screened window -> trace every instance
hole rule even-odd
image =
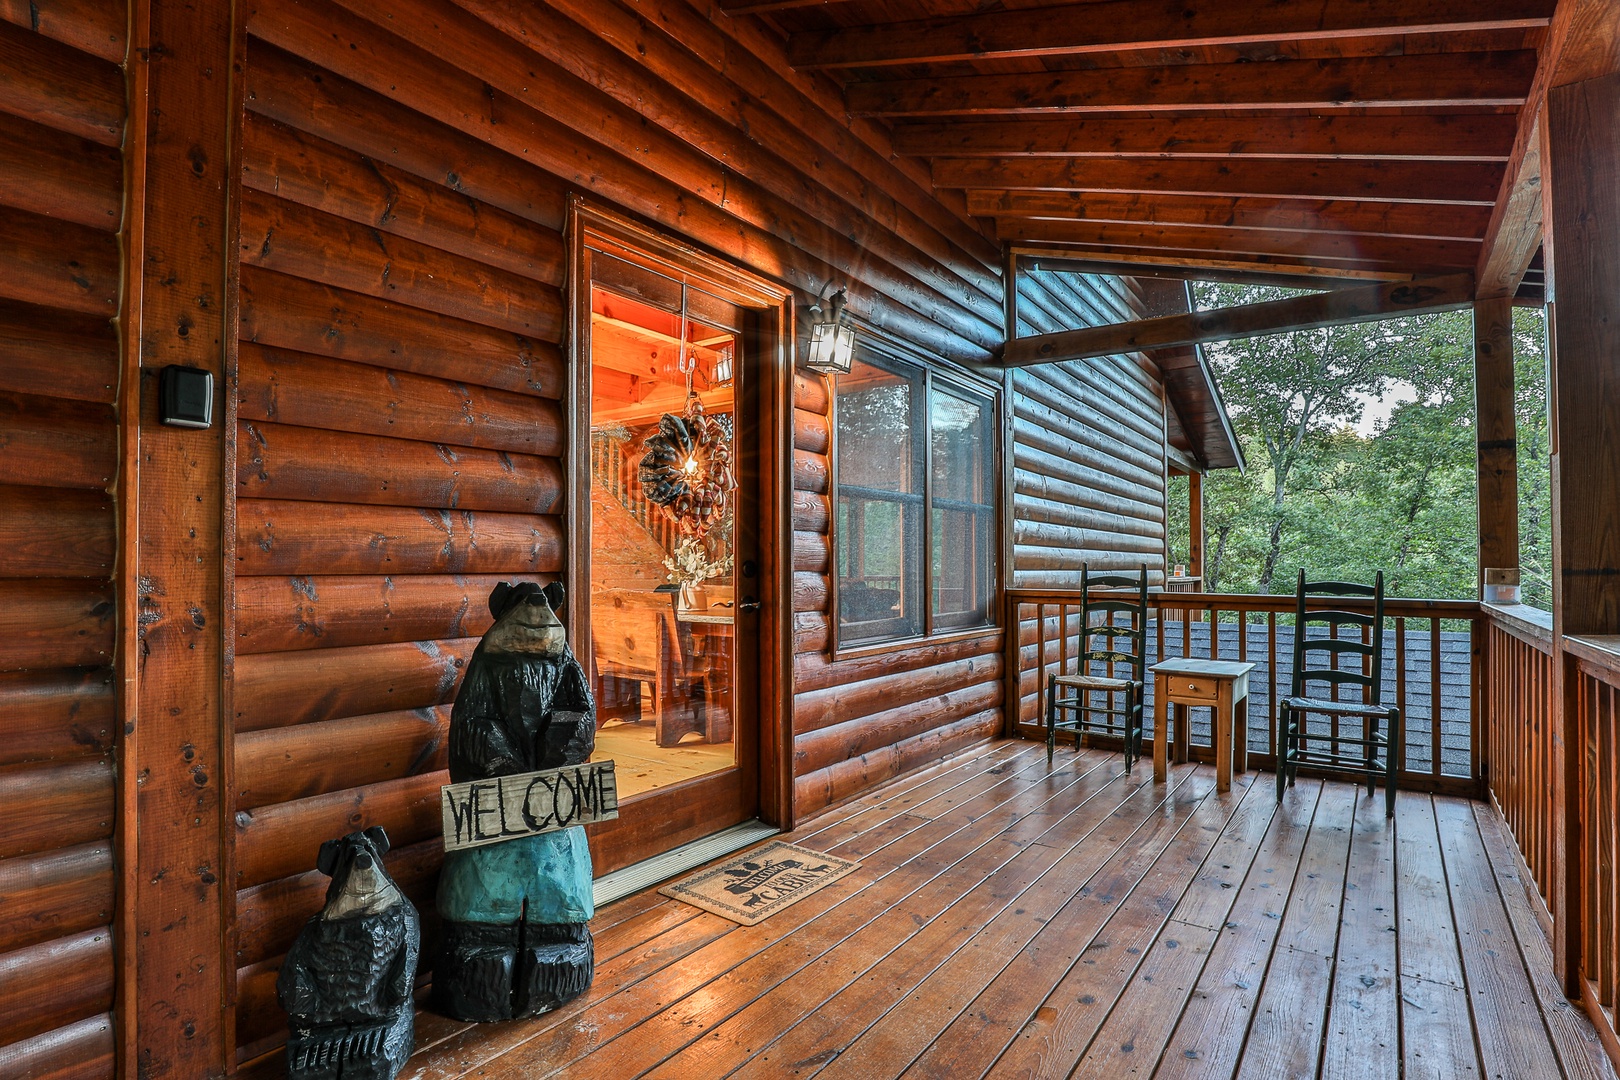
[[[995,542],[994,411],[992,399],[915,366],[867,357],[838,379],[836,390],[837,597],[840,644],[856,645],[992,624],[991,608]]]

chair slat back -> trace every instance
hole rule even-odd
[[[1334,686],[1351,685],[1363,687],[1367,702],[1382,703],[1383,613],[1384,589],[1382,570],[1378,572],[1373,585],[1335,581],[1308,581],[1303,568],[1298,577],[1291,696],[1309,696],[1307,685],[1313,682]],[[1307,610],[1307,603],[1312,597],[1367,596],[1373,599],[1373,614],[1333,609]],[[1371,632],[1364,635],[1368,640],[1342,638],[1337,635],[1341,626],[1358,627]],[[1362,657],[1362,671],[1346,670],[1339,666],[1342,656]],[[1311,637],[1312,628],[1326,629],[1323,636]]]
[[[1115,664],[1129,665],[1132,681],[1145,682],[1147,622],[1147,566],[1143,564],[1139,575],[1103,574],[1092,576],[1087,565],[1082,565],[1082,635],[1079,659],[1081,671],[1087,671],[1092,662],[1106,663],[1111,673]],[[1116,595],[1093,598],[1092,588],[1131,589],[1136,595],[1124,600]],[[1128,622],[1122,624],[1115,619],[1118,614],[1128,615]],[[1104,621],[1093,624],[1093,614],[1100,614]],[[1094,644],[1099,638],[1103,644],[1100,648]]]

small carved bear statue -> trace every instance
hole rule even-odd
[[[324,909],[308,921],[291,947],[277,979],[278,997],[289,1015],[288,1074],[291,1080],[392,1080],[405,1064],[414,1046],[412,998],[420,946],[419,914],[383,868],[381,858],[390,844],[381,826],[322,843],[317,867],[331,878]]]
[[[583,827],[574,827],[446,853],[436,901],[443,923],[443,948],[433,976],[435,1008],[457,1019],[484,1022],[538,1015],[587,990],[594,974],[594,945],[587,923],[594,913],[591,862]],[[594,747],[596,715],[584,672],[567,645],[565,630],[556,613],[565,601],[562,584],[499,583],[488,600],[495,621],[473,654],[452,711],[449,750],[449,775],[457,783],[586,763]]]

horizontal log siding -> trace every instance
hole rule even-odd
[[[829,114],[818,88],[739,49],[730,20],[711,20],[684,3],[658,4],[654,23],[620,2],[402,0],[404,6],[264,0],[249,17],[243,133],[235,648],[239,1059],[271,1050],[283,1035],[272,987],[283,952],[324,891],[311,869],[317,840],[367,823],[387,826],[396,847],[387,860],[410,892],[428,900],[439,863],[437,808],[449,707],[475,640],[489,624],[485,597],[498,579],[548,578],[563,568],[566,204],[571,191],[628,210],[813,296],[828,279],[848,284],[862,317],[957,361],[983,360],[999,342],[1000,286],[994,246],[892,161],[875,125]],[[815,773],[847,794],[936,753],[994,733],[995,641],[923,671],[925,692],[828,712]],[[829,402],[821,386],[801,385],[794,418],[794,598],[807,618],[829,603]],[[856,778],[826,747],[871,716],[860,754],[887,762]]]
[[[1158,375],[1135,357],[1118,356],[1018,369],[1013,374],[1013,579],[1018,588],[1077,588],[1082,563],[1096,569],[1130,570],[1146,564],[1155,585],[1163,578],[1165,533],[1164,396]],[[1135,296],[1125,278],[1021,270],[1017,300],[1020,332],[1024,334],[1119,322],[1137,317]]]
[[[288,108],[300,84],[332,78],[253,39],[249,47],[250,83],[243,126],[242,295],[238,421],[235,734],[238,919],[239,1058],[256,1056],[283,1039],[284,1017],[273,1001],[274,975],[293,936],[325,896],[312,869],[318,841],[362,826],[384,825],[396,847],[386,860],[428,907],[439,862],[437,804],[444,773],[449,707],[475,640],[491,623],[486,599],[497,580],[552,580],[561,568],[563,256],[561,183],[548,177],[497,178],[484,146],[446,129],[429,134],[416,152],[439,155],[441,170],[425,178],[376,153],[376,131],[365,111],[317,117]],[[488,182],[476,195],[457,185],[461,174]]]
[[[119,242],[123,195],[125,5],[120,0],[0,7],[0,249],[0,563],[0,591],[8,599],[0,619],[0,712],[6,727],[0,763],[0,982],[6,1003],[0,1023],[0,1074],[23,1076],[85,1077],[112,1075],[113,1059],[115,869],[113,855],[115,714],[113,688],[118,599],[116,586],[119,350],[113,319],[120,303]]]

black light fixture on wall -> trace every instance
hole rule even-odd
[[[852,367],[855,338],[854,328],[843,321],[843,312],[847,299],[846,289],[842,287],[822,307],[821,299],[809,309],[812,316],[811,333],[805,363],[809,369],[828,374],[847,374]]]

